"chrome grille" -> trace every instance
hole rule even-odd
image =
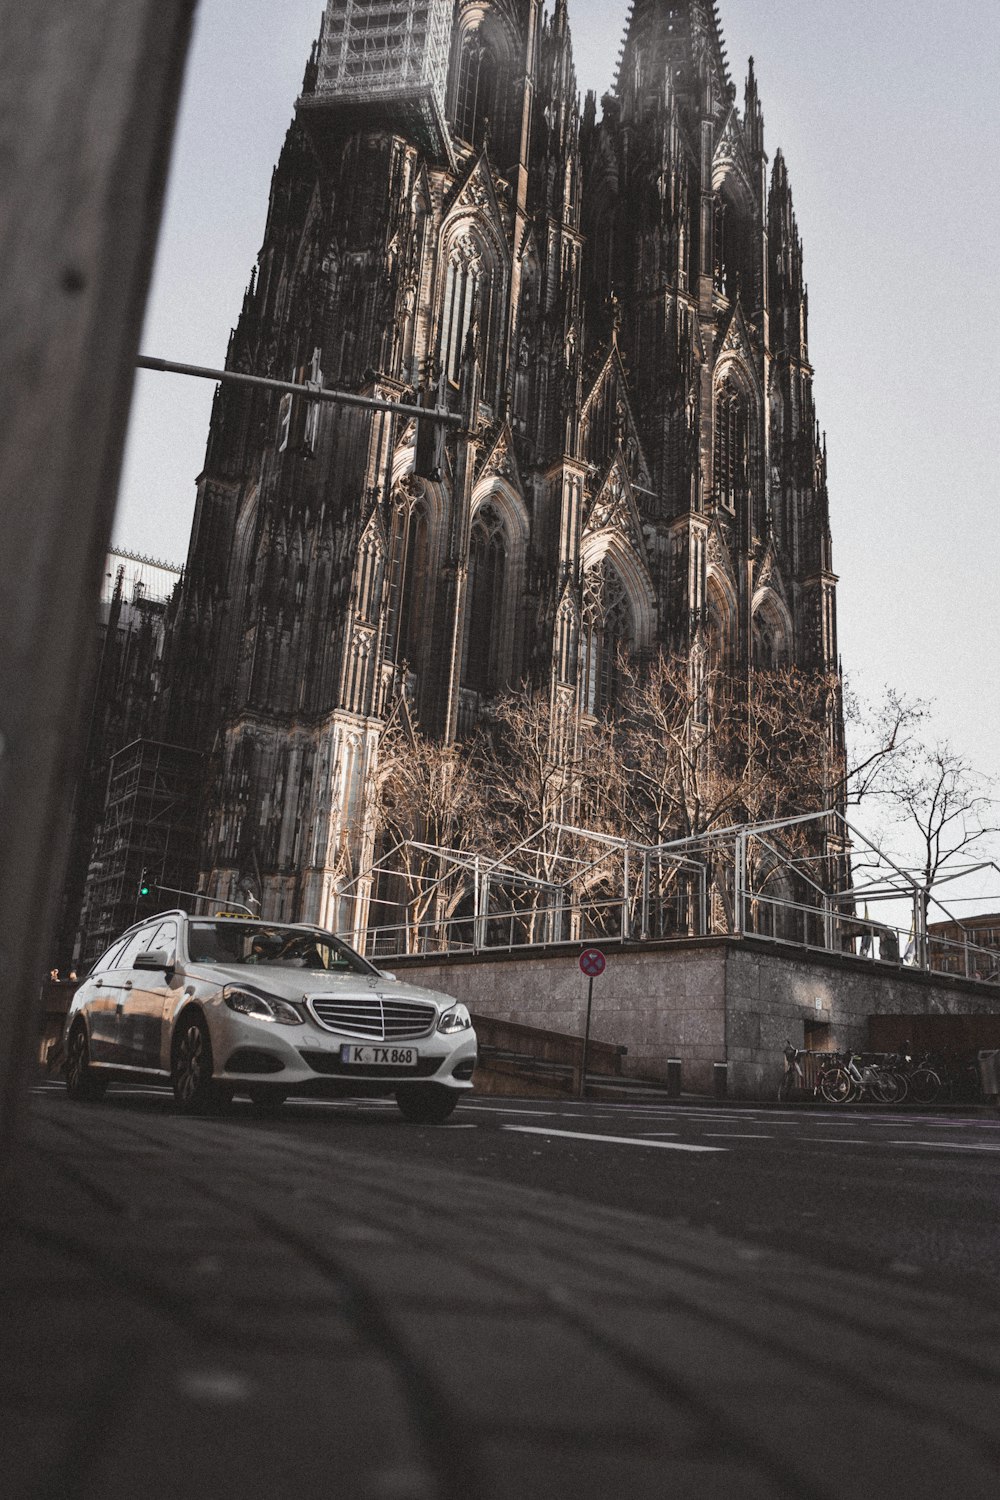
[[[316,1021],[326,1029],[343,1035],[390,1041],[416,1038],[428,1034],[433,1028],[437,1015],[436,1007],[431,1004],[409,1000],[385,998],[375,995],[338,998],[320,995],[307,997],[307,1004]]]

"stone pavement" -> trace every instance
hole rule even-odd
[[[800,1500],[996,1496],[1000,1447],[1000,1317],[940,1292],[827,1269],[687,1228],[365,1151],[334,1149],[298,1137],[291,1121],[185,1120],[161,1108],[74,1105],[52,1094],[38,1100],[21,1187],[9,1214],[2,1292],[0,1396],[4,1500],[185,1500],[189,1497],[343,1497],[347,1500],[660,1500]]]

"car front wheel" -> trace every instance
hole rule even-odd
[[[82,1022],[75,1025],[69,1039],[66,1064],[66,1083],[68,1098],[80,1102],[96,1102],[103,1098],[108,1085],[106,1080],[95,1074],[90,1062],[89,1043],[85,1027]]]
[[[218,1094],[213,1082],[213,1064],[211,1043],[207,1025],[199,1013],[190,1010],[179,1021],[173,1040],[171,1064],[171,1082],[176,1103],[181,1112],[194,1114],[208,1111],[218,1103]]]
[[[458,1102],[458,1092],[440,1085],[428,1084],[419,1086],[403,1085],[396,1090],[396,1102],[405,1119],[413,1123],[430,1124],[441,1123],[451,1115]]]

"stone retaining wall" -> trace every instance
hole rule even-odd
[[[591,1034],[596,1040],[627,1047],[623,1072],[634,1077],[665,1080],[667,1059],[681,1058],[684,1090],[711,1093],[715,1062],[728,1063],[730,1094],[745,1098],[773,1097],[782,1071],[782,1049],[787,1038],[800,1048],[807,1042],[820,1049],[868,1046],[868,1017],[885,1014],[993,1014],[1000,1010],[1000,987],[889,967],[851,956],[803,953],[766,940],[713,938],[672,944],[624,948],[606,945],[608,968],[595,983]],[[578,968],[578,946],[549,951],[393,961],[394,968],[411,981],[450,992],[479,1014],[574,1035],[583,1033],[588,985]]]

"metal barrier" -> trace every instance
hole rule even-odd
[[[946,909],[906,871],[895,866],[837,812],[824,812],[758,825],[740,825],[653,847],[561,823],[546,824],[500,856],[403,840],[354,881],[354,926],[342,933],[374,959],[545,949],[566,943],[637,942],[721,936],[765,938],[798,950],[837,953],[892,967],[902,966],[985,982],[1000,982],[1000,951],[938,934],[926,922],[929,902]],[[868,916],[869,902],[906,903],[913,916],[908,928]],[[859,884],[850,861],[856,843],[877,875]],[[372,921],[373,911],[382,911],[388,920]]]

